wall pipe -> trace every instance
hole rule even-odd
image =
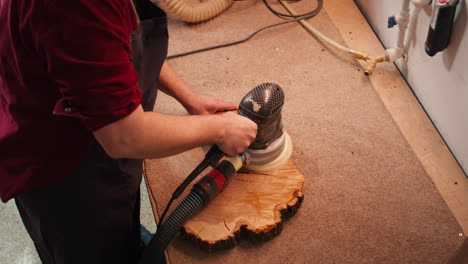
[[[410,37],[406,35],[406,31],[411,20],[413,24],[415,22],[410,18],[415,14],[419,13],[420,9],[425,6],[430,4],[433,0],[403,0],[401,5],[401,9],[399,13],[395,18],[395,22],[398,24],[399,30],[396,42],[395,47],[387,49],[386,53],[389,58],[389,61],[393,62],[401,58],[405,58],[407,50],[406,51],[404,43],[405,41],[405,37]],[[410,2],[415,6],[415,10],[413,11],[413,15],[410,14]],[[411,34],[411,32],[408,33]]]
[[[409,8],[411,0],[403,0],[401,5],[401,9],[398,16],[394,17],[394,23],[398,24],[399,30],[396,42],[395,47],[387,49],[386,52],[390,62],[393,62],[400,58],[404,57],[405,55],[404,43],[406,31],[407,30],[410,18],[410,10]],[[388,27],[393,27],[394,24],[392,24]],[[390,20],[393,19],[393,16],[388,19]]]
[[[397,47],[399,48],[403,48],[404,44],[405,33],[408,26],[410,14],[410,10],[409,8],[410,4],[410,0],[404,0],[402,3],[401,10],[398,17],[399,33],[398,37],[397,38]]]

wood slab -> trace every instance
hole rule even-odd
[[[304,177],[297,169],[291,160],[279,169],[263,172],[241,172],[236,174],[232,180],[216,198],[212,201],[197,215],[186,223],[183,229],[183,236],[195,243],[196,247],[209,251],[234,247],[241,237],[247,237],[254,241],[265,241],[273,238],[281,233],[283,222],[296,213],[304,197],[302,191]]]

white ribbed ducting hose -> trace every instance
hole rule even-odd
[[[214,17],[221,13],[229,7],[233,2],[233,0],[207,0],[202,2],[196,3],[191,0],[160,0],[164,4],[169,12],[173,14],[180,19],[186,22],[192,23],[196,23],[200,22],[205,21]]]

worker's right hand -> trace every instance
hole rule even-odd
[[[249,146],[256,137],[257,131],[257,125],[251,120],[247,118],[231,112],[227,112],[219,116],[224,122],[223,132],[220,138],[217,143],[218,147],[228,156],[233,157],[242,152]]]

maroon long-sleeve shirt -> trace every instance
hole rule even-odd
[[[137,26],[136,17],[129,0],[1,0],[0,5],[0,198],[6,201],[27,190],[53,182],[74,170],[86,153],[93,138],[91,132],[128,115],[141,103],[141,93],[137,82],[138,76],[133,67],[130,46],[130,34]]]

